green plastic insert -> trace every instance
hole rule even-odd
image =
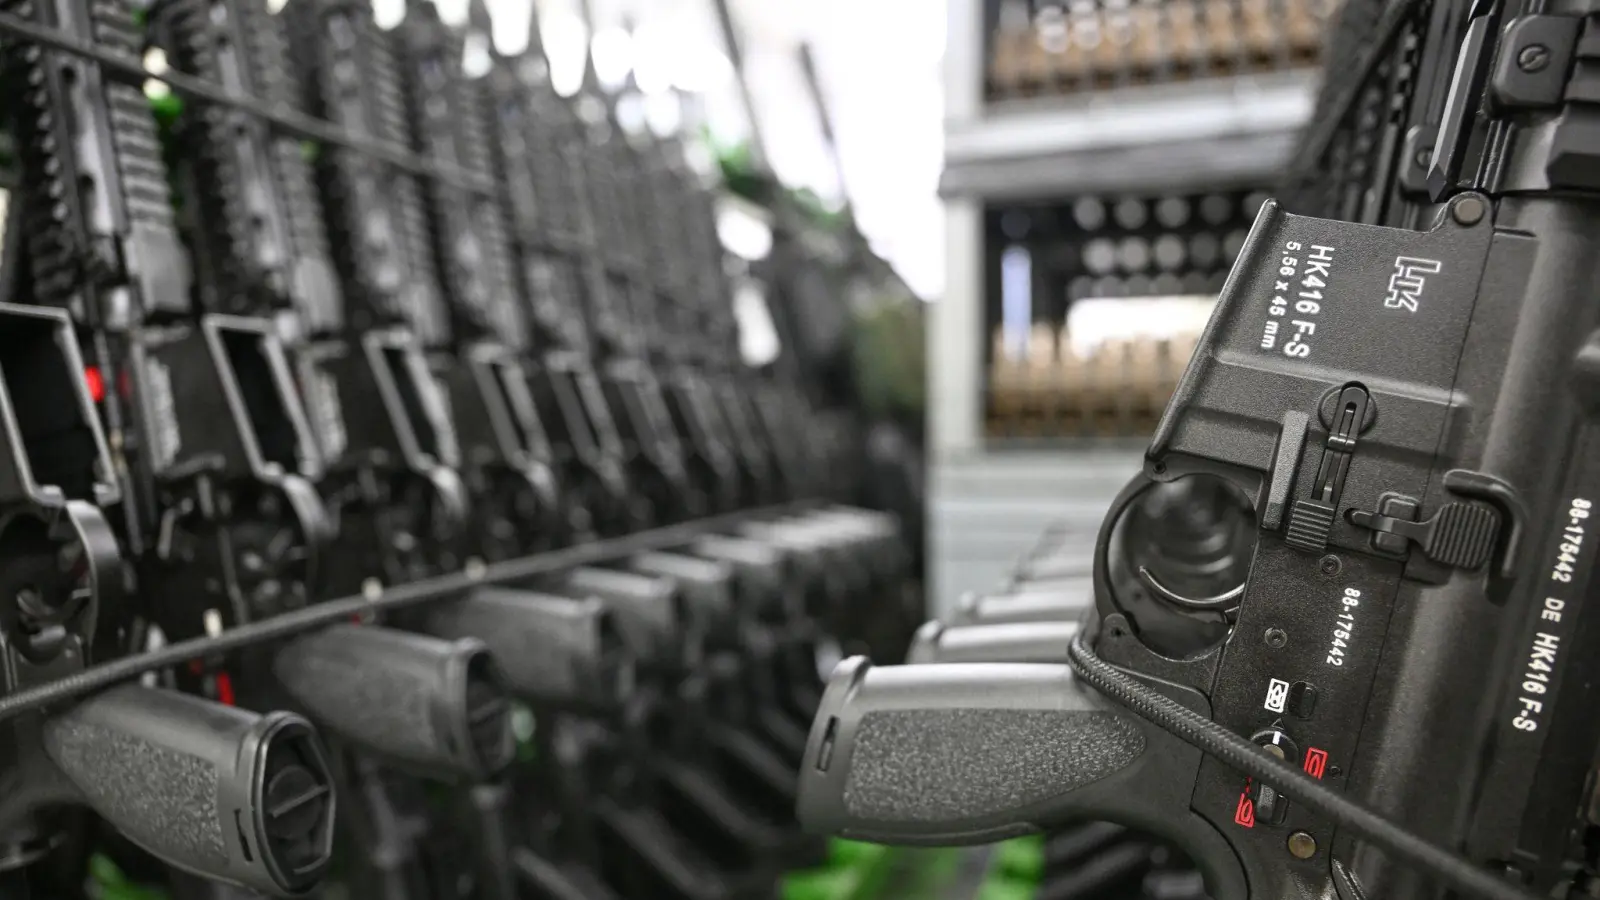
[[[934,850],[898,848],[838,839],[830,841],[828,863],[823,867],[787,874],[783,881],[783,900],[877,900],[890,897],[923,899],[940,896],[958,870],[962,851],[945,849]]]
[[[184,107],[182,98],[173,92],[149,99],[152,111],[156,119],[163,124],[170,126],[181,117]]]
[[[1034,835],[1005,841],[996,846],[990,871],[1014,880],[1036,883],[1043,876],[1045,843],[1042,836]]]
[[[830,842],[828,866],[788,874],[784,877],[782,887],[783,900],[868,900],[877,896],[893,868],[895,851],[889,847],[835,839]]]
[[[89,867],[90,880],[98,887],[97,897],[101,900],[172,900],[165,891],[131,882],[114,862],[102,854],[97,853],[91,857]]]

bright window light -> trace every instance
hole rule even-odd
[[[648,127],[647,112],[645,105],[645,98],[639,95],[630,93],[618,97],[615,104],[615,113],[618,123],[624,131],[630,134],[638,134],[642,132]]]
[[[534,5],[532,0],[486,0],[486,4],[493,22],[493,34],[495,47],[505,56],[514,56],[523,52],[528,46],[528,28]]]
[[[670,90],[675,72],[689,54],[685,53],[674,35],[662,28],[644,24],[633,36],[633,72],[636,83],[642,92],[652,95],[663,93]]]
[[[771,253],[773,239],[770,226],[736,205],[726,205],[718,213],[718,234],[728,251],[744,259],[753,261],[763,259]]]
[[[624,29],[612,27],[599,30],[594,36],[591,46],[596,74],[602,87],[611,90],[623,84],[634,65],[635,52],[632,37]]]
[[[703,93],[730,84],[734,74],[732,64],[726,55],[714,48],[702,46],[691,52],[681,52],[674,57],[672,84],[680,90],[693,93]]]
[[[781,344],[765,298],[759,286],[754,281],[744,280],[736,287],[734,298],[734,313],[739,331],[741,356],[746,364],[752,366],[763,366],[775,360],[781,351]]]
[[[468,0],[424,0],[424,2],[432,2],[436,8],[442,22],[453,27],[457,27],[466,24],[468,17]]]
[[[581,89],[587,53],[586,46],[589,38],[588,29],[581,18],[566,10],[552,10],[541,18],[541,35],[551,67],[550,77],[555,90],[563,96],[571,96]]]
[[[372,0],[372,10],[375,23],[381,28],[386,30],[394,28],[403,20],[405,12],[405,0]]]
[[[683,111],[681,101],[677,95],[670,93],[645,95],[644,102],[645,116],[651,131],[662,137],[678,133],[683,125]]]
[[[470,32],[466,36],[463,46],[463,55],[462,66],[464,74],[469,77],[476,78],[488,73],[492,66],[492,57],[490,51],[490,37],[477,32]]]

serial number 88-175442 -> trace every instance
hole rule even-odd
[[[1332,638],[1326,660],[1326,664],[1342,668],[1352,638],[1355,610],[1360,604],[1361,593],[1358,588],[1345,588],[1340,599],[1341,608],[1337,616]]]
[[[1574,498],[1569,511],[1569,524],[1561,531],[1557,559],[1551,573],[1552,580],[1563,583],[1570,583],[1584,535],[1584,522],[1589,517],[1592,503],[1584,498]]]

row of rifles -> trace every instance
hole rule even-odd
[[[830,648],[843,623],[908,579],[905,546],[891,517],[848,506],[851,448],[797,379],[742,364],[714,202],[676,138],[626,130],[592,72],[573,98],[554,91],[535,22],[528,51],[468,75],[464,48],[491,33],[481,0],[463,30],[446,26],[426,0],[411,3],[397,28],[379,29],[366,0],[160,0],[137,10],[122,0],[0,0],[0,124],[12,142],[0,304],[0,895],[9,900],[113,897],[135,885],[181,900],[267,896],[469,900],[770,899],[781,872],[817,863],[824,848],[794,827],[796,774]],[[140,63],[159,48],[174,95],[153,109]]]

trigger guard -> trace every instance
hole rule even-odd
[[[48,621],[59,623],[73,619],[86,612],[87,634],[94,634],[98,604],[102,602],[115,603],[123,597],[126,588],[123,576],[123,562],[115,534],[99,508],[83,500],[67,500],[56,506],[17,509],[0,518],[0,538],[4,538],[13,523],[25,521],[43,529],[45,539],[53,552],[73,543],[83,551],[82,559],[90,590],[90,598],[85,602],[61,604],[55,607]],[[71,535],[64,533],[62,526],[70,527]]]
[[[1112,538],[1125,512],[1144,493],[1158,482],[1142,470],[1133,476],[1112,501],[1106,513],[1097,536],[1093,558],[1092,579],[1095,603],[1100,619],[1105,619],[1112,615],[1121,615],[1128,619],[1130,627],[1137,633],[1137,626],[1116,603],[1110,576],[1109,552]]]
[[[546,464],[534,462],[530,463],[518,470],[520,476],[526,480],[534,496],[538,498],[541,509],[546,511],[546,515],[561,504],[560,493],[554,473]]]
[[[319,584],[318,578],[322,557],[337,537],[335,526],[314,486],[306,478],[290,474],[275,480],[272,485],[286,502],[296,525],[302,536],[306,555],[307,587],[312,588]]]
[[[465,485],[455,469],[437,465],[429,467],[422,473],[433,496],[432,506],[434,515],[445,520],[446,526],[452,534],[458,532],[466,525],[469,507]]]
[[[91,640],[98,626],[98,612],[101,604],[116,604],[124,598],[126,585],[124,575],[122,555],[114,532],[100,509],[86,501],[70,500],[65,505],[64,513],[84,553],[83,560],[86,567],[91,596],[86,614],[84,634]]]
[[[553,475],[548,468],[539,463],[530,462],[523,465],[509,469],[508,489],[531,499],[534,505],[534,513],[531,525],[542,530],[559,524],[559,502],[558,489]],[[540,534],[537,538],[547,540],[553,536],[549,534]],[[521,528],[528,522],[516,522],[514,527]]]
[[[1123,516],[1144,492],[1158,485],[1194,475],[1209,475],[1221,479],[1239,490],[1255,503],[1255,525],[1259,531],[1260,491],[1264,488],[1261,473],[1179,455],[1165,460],[1147,459],[1144,468],[1132,477],[1110,504],[1097,535],[1093,559],[1092,578],[1096,607],[1101,619],[1120,614],[1137,635],[1139,628],[1133,616],[1117,604],[1110,571],[1109,555],[1112,539]],[[1164,586],[1139,572],[1140,581],[1176,608],[1199,612],[1214,612],[1232,619],[1248,585],[1248,579],[1236,588],[1212,598],[1184,598],[1174,594]]]

